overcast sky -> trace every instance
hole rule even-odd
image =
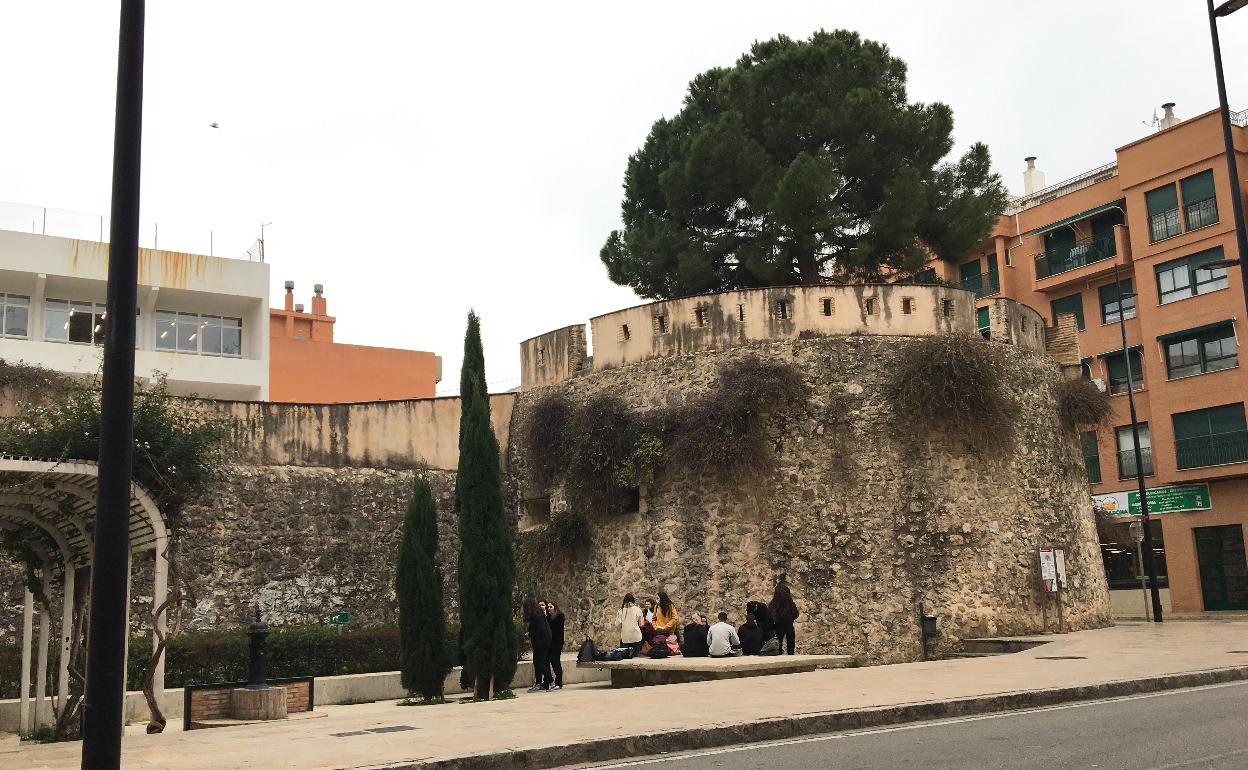
[[[324,283],[338,341],[435,351],[445,359],[441,393],[457,391],[465,315],[471,306],[482,316],[488,379],[496,392],[518,385],[518,341],[638,302],[630,289],[612,285],[596,255],[609,231],[617,227],[623,170],[656,118],[677,112],[690,77],[713,66],[730,65],[756,40],[844,27],[885,43],[909,64],[911,100],[947,102],[953,109],[958,154],[972,141],[985,141],[1011,192],[1021,192],[1022,157],[1035,154],[1050,184],[1113,160],[1114,148],[1144,135],[1161,102],[1174,101],[1182,118],[1217,106],[1204,0],[903,1],[737,2],[319,2],[148,0],[142,219],[160,224],[162,246],[206,253],[211,229],[216,254],[241,255],[266,221],[273,304],[280,304],[283,280],[294,279],[298,301],[307,302],[314,282]],[[118,2],[0,0],[0,70],[6,74],[0,123],[0,200],[106,214],[109,202]],[[1247,12],[1221,22],[1231,108],[1248,106],[1248,16]]]

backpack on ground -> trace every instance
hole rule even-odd
[[[758,654],[761,656],[774,656],[782,654],[779,640],[773,637],[766,640],[763,644]]]
[[[667,658],[671,655],[665,646],[655,646],[648,652],[648,657],[652,659],[663,659]]]
[[[586,663],[596,661],[597,653],[596,645],[592,639],[586,639],[582,644],[578,653],[577,660],[578,663]]]

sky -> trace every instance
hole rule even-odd
[[[141,220],[157,224],[161,247],[208,253],[243,255],[266,222],[266,260],[271,266],[271,304],[280,306],[284,280],[296,281],[296,301],[309,303],[314,282],[323,284],[339,342],[434,351],[444,358],[439,394],[456,393],[467,310],[480,314],[490,390],[499,392],[519,385],[519,341],[642,301],[629,288],[612,285],[597,255],[608,234],[620,225],[621,183],[628,156],[641,146],[654,120],[678,112],[690,78],[712,67],[729,66],[754,42],[783,34],[802,39],[819,29],[849,28],[885,44],[909,65],[909,98],[952,106],[957,156],[972,142],[984,141],[1011,192],[1021,193],[1023,158],[1034,154],[1051,184],[1114,160],[1114,148],[1147,135],[1162,103],[1173,100],[1182,119],[1217,107],[1205,0],[1047,0],[1043,3],[897,0],[891,3],[709,0],[599,3],[148,0]],[[0,124],[0,200],[102,215],[109,207],[118,1],[0,0],[0,71],[6,73]],[[1248,10],[1220,22],[1231,109],[1248,107]]]

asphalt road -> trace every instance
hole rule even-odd
[[[709,770],[790,770],[798,768],[964,770],[983,768],[997,770],[1059,770],[1093,768],[1133,770],[1248,769],[1248,683],[1236,683],[1086,703],[803,738],[594,765],[598,768]]]

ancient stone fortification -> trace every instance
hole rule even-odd
[[[797,633],[802,650],[853,654],[870,663],[920,658],[919,605],[940,618],[943,648],[967,637],[1041,631],[1036,548],[1048,544],[1066,548],[1070,587],[1065,597],[1067,622],[1075,629],[1107,625],[1110,617],[1107,592],[1076,438],[1059,425],[1050,388],[1062,374],[1051,360],[1015,347],[1003,347],[1016,374],[1009,386],[1017,401],[1017,437],[1011,449],[989,459],[976,458],[942,437],[925,435],[897,419],[883,391],[893,357],[907,339],[881,336],[842,336],[766,343],[654,360],[583,374],[569,381],[522,393],[515,406],[509,455],[510,495],[517,508],[550,492],[533,485],[518,431],[538,400],[555,390],[582,404],[597,394],[611,393],[638,411],[674,405],[708,391],[723,363],[749,354],[794,365],[809,389],[806,402],[768,419],[768,440],[775,448],[776,468],[762,484],[743,486],[690,476],[677,457],[666,457],[654,483],[641,490],[644,512],[593,518],[591,552],[579,557],[567,556],[535,578],[540,590],[564,604],[569,616],[569,640],[591,632],[601,643],[617,640],[611,621],[625,591],[647,596],[666,588],[683,613],[727,610],[740,623],[747,599],[769,600],[776,576],[786,573],[802,612]]]

